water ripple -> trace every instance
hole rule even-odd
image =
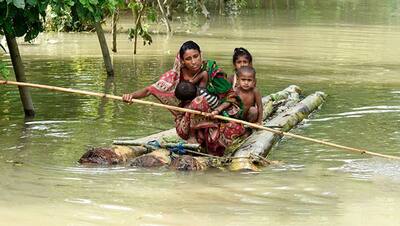
[[[352,108],[354,110],[361,110],[376,109],[400,109],[400,106],[368,106],[364,107]]]
[[[376,114],[387,113],[400,112],[400,109],[396,110],[396,109],[394,110],[368,110],[362,111],[346,112],[342,113],[334,114],[334,116],[349,116],[353,115],[370,114]]]
[[[40,125],[49,124],[53,124],[68,123],[75,123],[80,121],[62,121],[64,120],[56,121],[49,120],[47,121],[35,121],[25,122],[26,125],[35,125],[39,124]]]
[[[378,158],[374,158],[366,160],[348,161],[344,165],[332,170],[336,170],[351,173],[354,178],[363,180],[370,179],[375,176],[380,176],[385,178],[389,178],[392,180],[400,183],[400,164],[396,161],[389,160],[385,160]]]
[[[98,206],[101,208],[112,210],[130,211],[134,210],[133,209],[129,207],[117,205],[106,204],[102,204]]]
[[[74,198],[70,199],[68,198],[63,201],[70,203],[83,204],[91,204],[92,202],[92,201],[88,199]]]

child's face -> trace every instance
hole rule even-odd
[[[238,69],[244,66],[252,66],[248,59],[244,56],[239,56],[237,60],[235,61],[234,65],[235,69]]]
[[[255,88],[256,80],[255,82],[254,74],[250,72],[242,72],[239,76],[239,87],[244,90],[250,90],[254,88]]]
[[[190,49],[186,50],[183,56],[182,62],[185,68],[186,68],[191,71],[196,72],[200,69],[202,64],[202,60],[201,55],[199,51],[194,49]]]

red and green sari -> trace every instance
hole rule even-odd
[[[207,149],[210,154],[222,156],[226,147],[230,145],[238,137],[246,133],[243,125],[233,122],[222,122],[217,120],[206,118],[204,116],[181,112],[171,111],[175,118],[175,122],[177,134],[183,139],[187,140],[193,134],[197,142]],[[241,114],[241,110],[237,103],[239,103],[236,95],[232,88],[232,86],[226,78],[226,74],[218,66],[214,61],[204,61],[203,70],[207,70],[209,77],[209,82],[207,86],[207,91],[212,94],[217,96],[223,101],[232,102],[234,107],[227,109],[228,113],[232,115],[237,114]],[[174,93],[175,89],[181,78],[180,73],[181,68],[179,64],[180,60],[177,56],[174,68],[162,75],[157,82],[146,88],[150,93],[158,99],[161,103],[176,106],[180,105],[180,101],[175,97]],[[206,100],[203,96],[199,96],[183,107],[204,112],[211,112],[211,109]]]

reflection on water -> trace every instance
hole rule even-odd
[[[183,173],[154,169],[140,169],[121,166],[108,167],[79,165],[77,161],[87,148],[94,146],[109,146],[113,139],[139,137],[173,127],[172,117],[166,110],[138,105],[128,106],[119,102],[83,96],[32,89],[37,116],[33,121],[24,121],[16,87],[0,87],[0,208],[2,223],[9,225],[53,225],[56,218],[58,225],[189,225],[376,225],[398,225],[400,163],[393,161],[367,157],[291,138],[284,138],[274,149],[269,158],[284,162],[255,173],[236,173],[216,171]],[[271,10],[268,4],[265,11],[252,11],[238,18],[215,17],[203,31],[192,28],[185,33],[179,32],[166,42],[163,35],[154,35],[154,45],[139,48],[137,56],[133,57],[131,44],[122,33],[118,38],[118,53],[113,56],[116,75],[112,80],[106,76],[95,34],[48,34],[38,37],[36,45],[20,45],[28,78],[31,82],[120,95],[125,92],[141,88],[157,79],[160,74],[170,68],[177,49],[184,40],[193,39],[201,45],[205,57],[216,59],[228,72],[232,72],[231,55],[234,47],[243,46],[253,52],[258,81],[257,85],[265,95],[293,84],[301,86],[307,94],[320,90],[329,94],[327,104],[291,132],[301,135],[385,154],[400,155],[400,95],[399,28],[398,1],[381,2],[363,1],[337,1],[333,11],[329,1],[320,2],[321,6],[307,7],[308,1],[285,1],[292,4],[287,11],[283,1],[267,1],[276,3],[276,10]]]

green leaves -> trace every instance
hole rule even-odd
[[[147,25],[143,26],[142,25],[137,28],[132,28],[128,29],[128,36],[130,40],[134,39],[136,35],[137,36],[140,36],[143,40],[143,45],[151,45],[153,41],[151,36],[148,30],[148,26]]]
[[[13,4],[16,8],[23,9],[25,8],[25,1],[23,0],[12,0]]]
[[[7,68],[5,63],[4,62],[0,60],[0,72],[1,76],[4,80],[8,80],[10,72],[8,68]]]
[[[27,4],[31,6],[36,6],[37,4],[37,0],[26,0],[26,4]]]
[[[148,8],[147,11],[147,19],[152,22],[155,22],[157,18],[157,11],[153,8]]]
[[[129,2],[128,7],[129,8],[136,11],[141,11],[143,9],[144,5],[142,3],[134,1],[130,1],[132,2]]]
[[[1,0],[0,5],[0,30],[6,34],[12,37],[20,37],[24,36],[25,41],[29,41],[37,37],[37,36],[43,29],[42,25],[43,21],[41,15],[45,15],[45,10],[50,0],[41,0],[40,2],[37,0]]]
[[[138,13],[138,20],[137,20],[134,28],[132,28],[128,29],[128,36],[130,40],[135,39],[134,47],[136,52],[136,43],[137,37],[141,37],[143,41],[143,45],[148,45],[152,44],[153,41],[151,36],[148,30],[149,26],[149,24],[145,22],[149,21],[152,22],[156,22],[157,18],[157,12],[155,8],[150,4],[145,1],[131,1],[127,6]]]

